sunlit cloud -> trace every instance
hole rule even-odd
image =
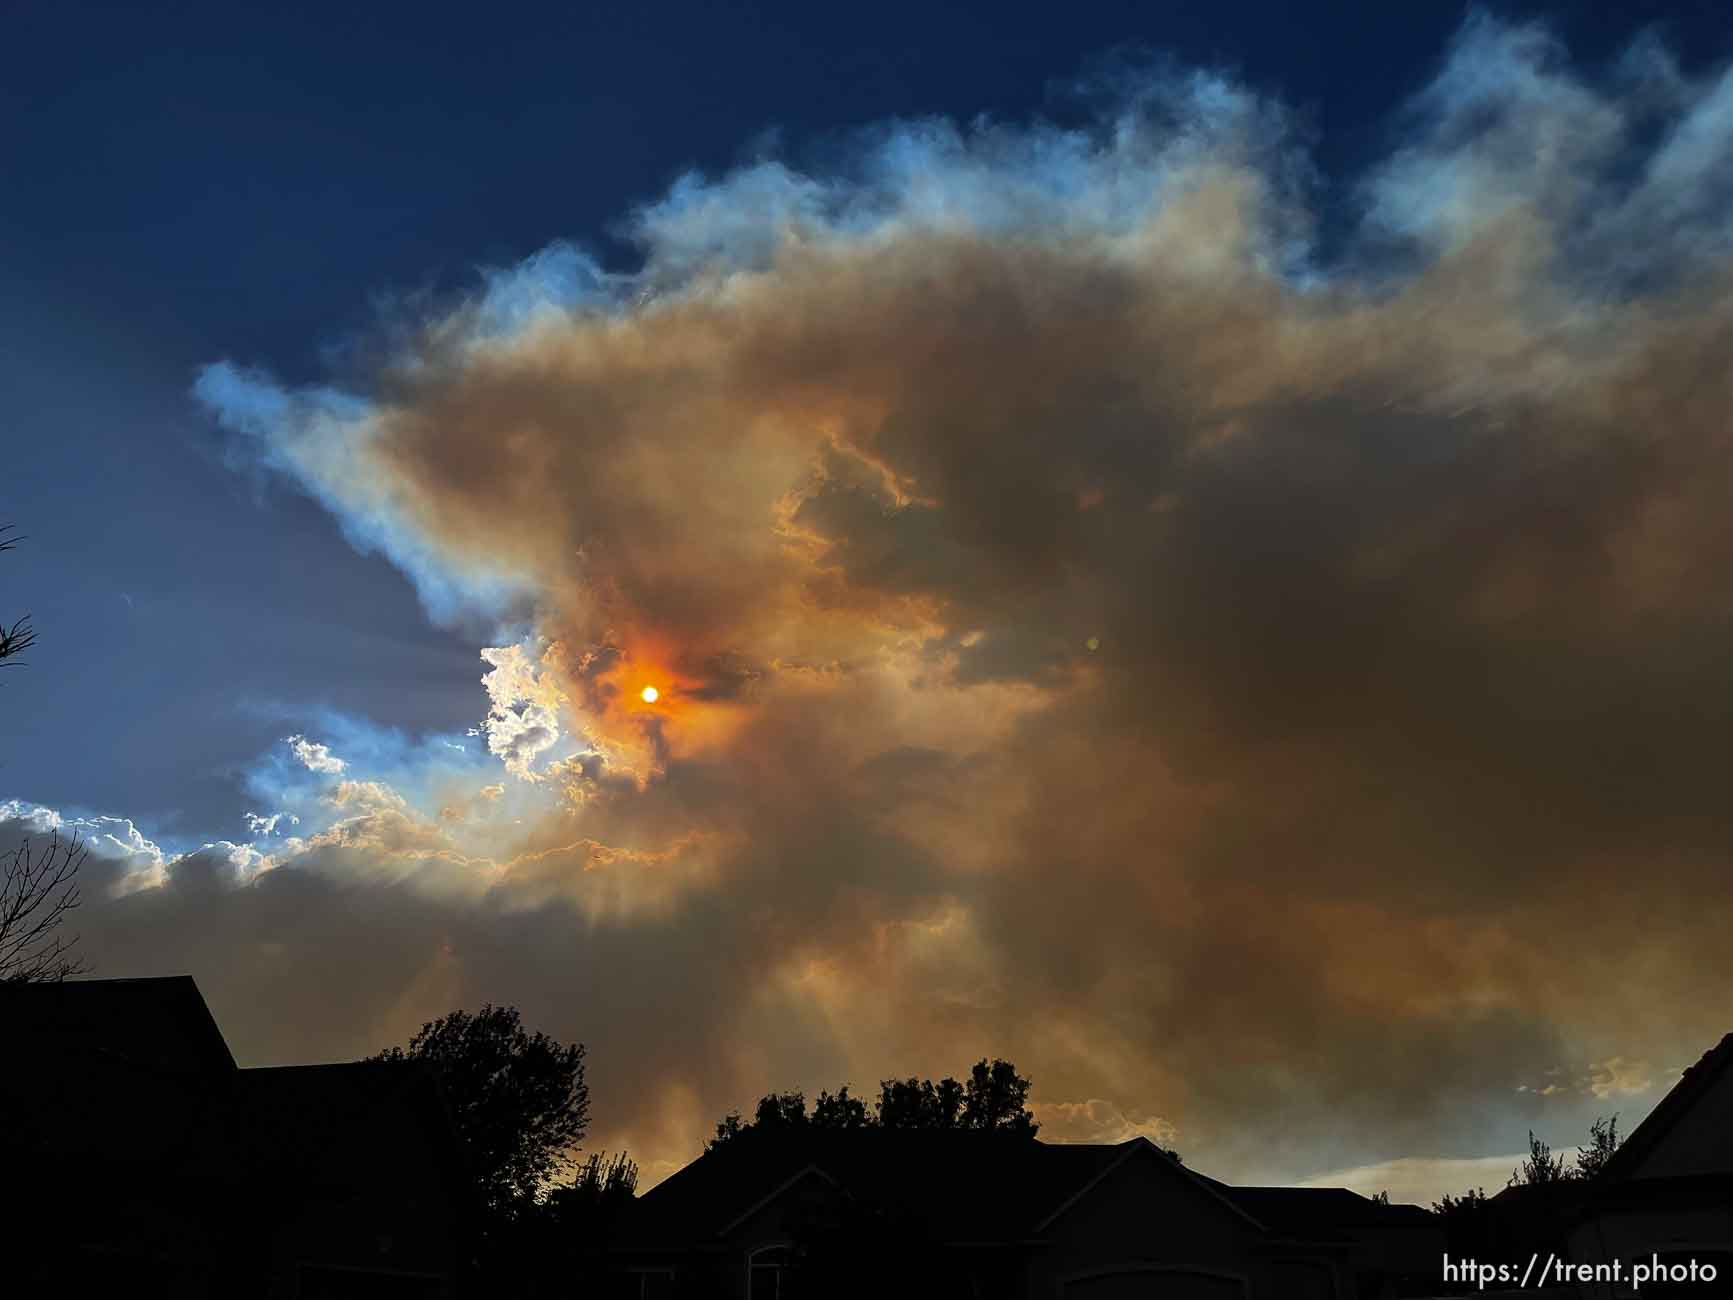
[[[243,818],[249,832],[258,837],[267,837],[276,834],[278,825],[286,821],[290,825],[297,825],[300,818],[290,813],[280,812],[266,815],[248,811]]]
[[[491,708],[481,727],[489,752],[501,758],[507,771],[523,780],[538,779],[532,768],[538,758],[557,743],[561,735],[560,720],[566,700],[552,673],[537,665],[522,645],[484,649],[481,656],[492,668],[482,679]]]
[[[155,943],[232,915],[305,942],[285,908],[345,900],[396,938],[350,960],[363,1005],[332,1041],[407,1031],[441,999],[521,1000],[594,1045],[608,1135],[667,1165],[702,1141],[708,1119],[766,1089],[959,1071],[989,1053],[1015,1058],[1056,1136],[1168,1135],[1204,1167],[1266,1178],[1396,1168],[1394,1156],[1510,1150],[1537,1121],[1562,1144],[1604,1102],[1649,1095],[1646,1061],[1683,1059],[1725,1030],[1705,992],[1730,977],[1724,868],[1733,832],[1719,773],[1733,659],[1733,493],[1728,479],[1733,79],[1686,73],[1651,39],[1610,70],[1585,70],[1545,31],[1474,16],[1391,127],[1391,151],[1355,177],[1323,176],[1284,105],[1222,73],[1128,64],[1079,88],[1096,115],[1077,126],[912,120],[867,128],[820,169],[769,158],[720,176],[689,175],[627,216],[639,263],[615,273],[567,242],[486,276],[474,294],[392,322],[390,358],[349,390],[286,387],[239,360],[208,367],[195,389],[244,460],[297,486],[413,581],[432,620],[484,629],[468,735],[400,737],[382,720],[311,718],[248,777],[263,872],[198,893],[226,847],[161,857]],[[104,851],[142,855],[129,822]]]
[[[1640,1096],[1651,1091],[1655,1085],[1655,1072],[1648,1063],[1616,1056],[1590,1066],[1589,1090],[1597,1099],[1604,1100]]]
[[[285,740],[298,760],[310,771],[327,775],[339,775],[345,770],[346,764],[344,760],[334,755],[327,745],[310,741],[302,735],[292,735]]]

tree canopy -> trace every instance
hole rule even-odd
[[[1579,1149],[1576,1164],[1575,1177],[1582,1179],[1598,1178],[1622,1141],[1618,1133],[1618,1115],[1610,1117],[1598,1117],[1591,1125],[1589,1142]]]
[[[1529,1156],[1513,1171],[1510,1186],[1539,1185],[1598,1177],[1621,1143],[1616,1114],[1611,1117],[1599,1117],[1591,1123],[1588,1142],[1579,1148],[1574,1166],[1567,1165],[1564,1154],[1554,1154],[1550,1146],[1529,1132]]]
[[[1509,1186],[1546,1186],[1598,1177],[1620,1142],[1616,1115],[1596,1119],[1591,1125],[1588,1142],[1579,1149],[1574,1167],[1567,1163],[1564,1154],[1555,1154],[1550,1146],[1529,1131],[1529,1154],[1513,1171]],[[1474,1188],[1459,1196],[1446,1195],[1431,1208],[1442,1220],[1451,1254],[1471,1255],[1488,1251],[1494,1243],[1493,1204],[1482,1189]]]
[[[1528,1134],[1529,1156],[1514,1169],[1510,1181],[1510,1186],[1529,1186],[1550,1184],[1569,1180],[1573,1176],[1562,1154],[1554,1155],[1550,1146],[1538,1138],[1531,1129]]]
[[[974,1066],[965,1082],[949,1076],[937,1082],[917,1077],[881,1080],[879,1098],[869,1111],[865,1099],[851,1095],[847,1084],[834,1093],[821,1092],[809,1113],[802,1091],[769,1094],[760,1099],[750,1121],[732,1111],[717,1126],[711,1149],[746,1132],[801,1128],[840,1129],[866,1128],[996,1130],[1034,1136],[1040,1127],[1027,1107],[1030,1080],[1019,1075],[1011,1061],[983,1059]]]
[[[392,1047],[370,1060],[421,1060],[436,1069],[485,1205],[496,1210],[537,1197],[559,1171],[572,1165],[571,1153],[586,1132],[589,1105],[582,1044],[564,1045],[541,1032],[525,1032],[517,1008],[486,1005],[478,1013],[455,1011],[423,1026],[406,1048]]]
[[[639,1175],[638,1166],[623,1151],[610,1158],[594,1152],[577,1168],[572,1182],[552,1189],[545,1200],[546,1219],[559,1229],[587,1237],[598,1237],[635,1196]]]

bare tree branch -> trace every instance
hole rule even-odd
[[[36,634],[30,623],[29,614],[17,619],[10,627],[0,622],[0,667],[16,666],[15,658],[35,642]],[[0,552],[13,549],[22,538],[13,536],[14,525],[0,525]]]
[[[67,937],[59,931],[67,916],[81,904],[77,875],[88,851],[76,834],[64,842],[56,828],[50,835],[45,851],[34,852],[28,838],[0,866],[0,983],[56,982],[88,970],[83,962],[69,954],[78,936]],[[0,622],[0,667],[35,642],[35,635],[27,615],[8,626]],[[0,525],[0,553],[14,548],[19,540],[10,524]]]
[[[57,933],[68,915],[82,904],[76,876],[89,851],[76,834],[64,841],[54,829],[44,850],[33,853],[31,840],[24,841],[0,869],[0,982],[19,983],[55,982],[86,972],[89,967],[70,953],[78,938]]]
[[[28,615],[19,619],[9,628],[0,623],[0,666],[10,667],[21,666],[16,663],[3,662],[21,653],[35,642],[36,636]]]

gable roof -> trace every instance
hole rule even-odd
[[[1383,1206],[1345,1189],[1236,1188],[1194,1172],[1141,1137],[1112,1145],[1047,1143],[1021,1135],[975,1131],[863,1130],[748,1131],[703,1155],[633,1201],[617,1241],[628,1249],[670,1248],[720,1242],[725,1235],[807,1176],[821,1176],[851,1197],[899,1211],[934,1240],[981,1243],[1019,1241],[1037,1237],[1129,1161],[1146,1158],[1259,1233],[1314,1241],[1347,1240],[1342,1234],[1356,1229],[1431,1222],[1431,1215],[1417,1206]]]
[[[808,1177],[816,1178],[847,1193],[834,1179],[816,1164],[807,1164],[745,1209],[732,1220],[719,1229],[719,1234],[725,1234],[752,1217],[787,1191]]]
[[[1159,1166],[1213,1198],[1234,1215],[1249,1222],[1255,1228],[1262,1229],[1264,1225],[1224,1193],[1225,1187],[1188,1169],[1146,1138],[1137,1137],[1117,1145],[1118,1156],[1099,1170],[1082,1186],[1077,1189],[1036,1225],[1036,1231],[1044,1231],[1065,1212],[1084,1199],[1111,1174],[1130,1160],[1143,1157],[1153,1157],[1161,1162]]]
[[[156,978],[84,980],[29,984],[0,984],[0,1037],[26,1061],[55,1057],[107,1062],[167,1073],[229,1073],[237,1066],[193,978],[182,975]]]
[[[1706,1095],[1733,1063],[1733,1033],[1728,1033],[1695,1064],[1683,1071],[1680,1079],[1610,1157],[1602,1172],[1602,1179],[1623,1180],[1635,1177],[1638,1169],[1693,1107]]]
[[[816,1171],[852,1197],[904,1213],[929,1234],[946,1241],[1004,1241],[1028,1235],[1071,1195],[1123,1155],[1121,1146],[1043,1143],[1028,1136],[987,1132],[862,1129],[745,1133],[711,1150],[636,1199],[624,1222],[623,1242],[644,1246],[712,1242],[809,1171]]]
[[[229,1092],[236,1073],[234,1061],[192,979],[182,976],[162,979],[69,981],[49,984],[0,985],[0,1035],[10,1068],[0,1072],[0,1108],[30,1117],[30,1123],[0,1127],[0,1144],[14,1152],[53,1153],[73,1163],[162,1167],[183,1158],[196,1142],[212,1108]]]

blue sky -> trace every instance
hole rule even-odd
[[[1575,925],[1572,892],[1611,898],[1659,861],[1700,901],[1728,825],[1706,755],[1725,707],[1715,429],[1722,426],[1730,44],[1715,5],[1261,5],[500,7],[100,6],[17,5],[1,57],[0,366],[6,453],[0,511],[28,540],[0,560],[0,615],[32,614],[40,645],[1,681],[0,832],[81,823],[114,873],[86,928],[103,975],[194,968],[249,1060],[358,1054],[460,1001],[511,1001],[637,1065],[600,1088],[607,1135],[670,1168],[716,1113],[768,1089],[967,1068],[940,1045],[1012,1054],[1047,1092],[1049,1132],[1087,1138],[1148,1131],[1248,1175],[1295,1179],[1388,1161],[1498,1157],[1537,1124],[1564,1146],[1601,1110],[1646,1107],[1719,1022],[1710,1008],[1621,1039],[1582,984],[1525,1002],[1525,963],[1575,959],[1512,947],[1524,925]],[[1624,995],[1686,996],[1708,939],[1659,925],[1607,979]],[[657,1053],[636,1026],[666,1016],[714,1026],[686,1058]],[[1060,1008],[1082,1009],[1066,1049],[1027,1031]],[[1309,1136],[1259,1129],[1280,1093]],[[1414,1060],[1378,1079],[1377,1042],[1403,1041]],[[1382,1136],[1343,1128],[1348,1105],[1373,1105]],[[354,1006],[322,1021],[339,966]],[[1424,978],[1385,978],[1418,951],[1437,964]],[[863,989],[899,1012],[873,1029]],[[639,993],[595,985],[624,966]]]

